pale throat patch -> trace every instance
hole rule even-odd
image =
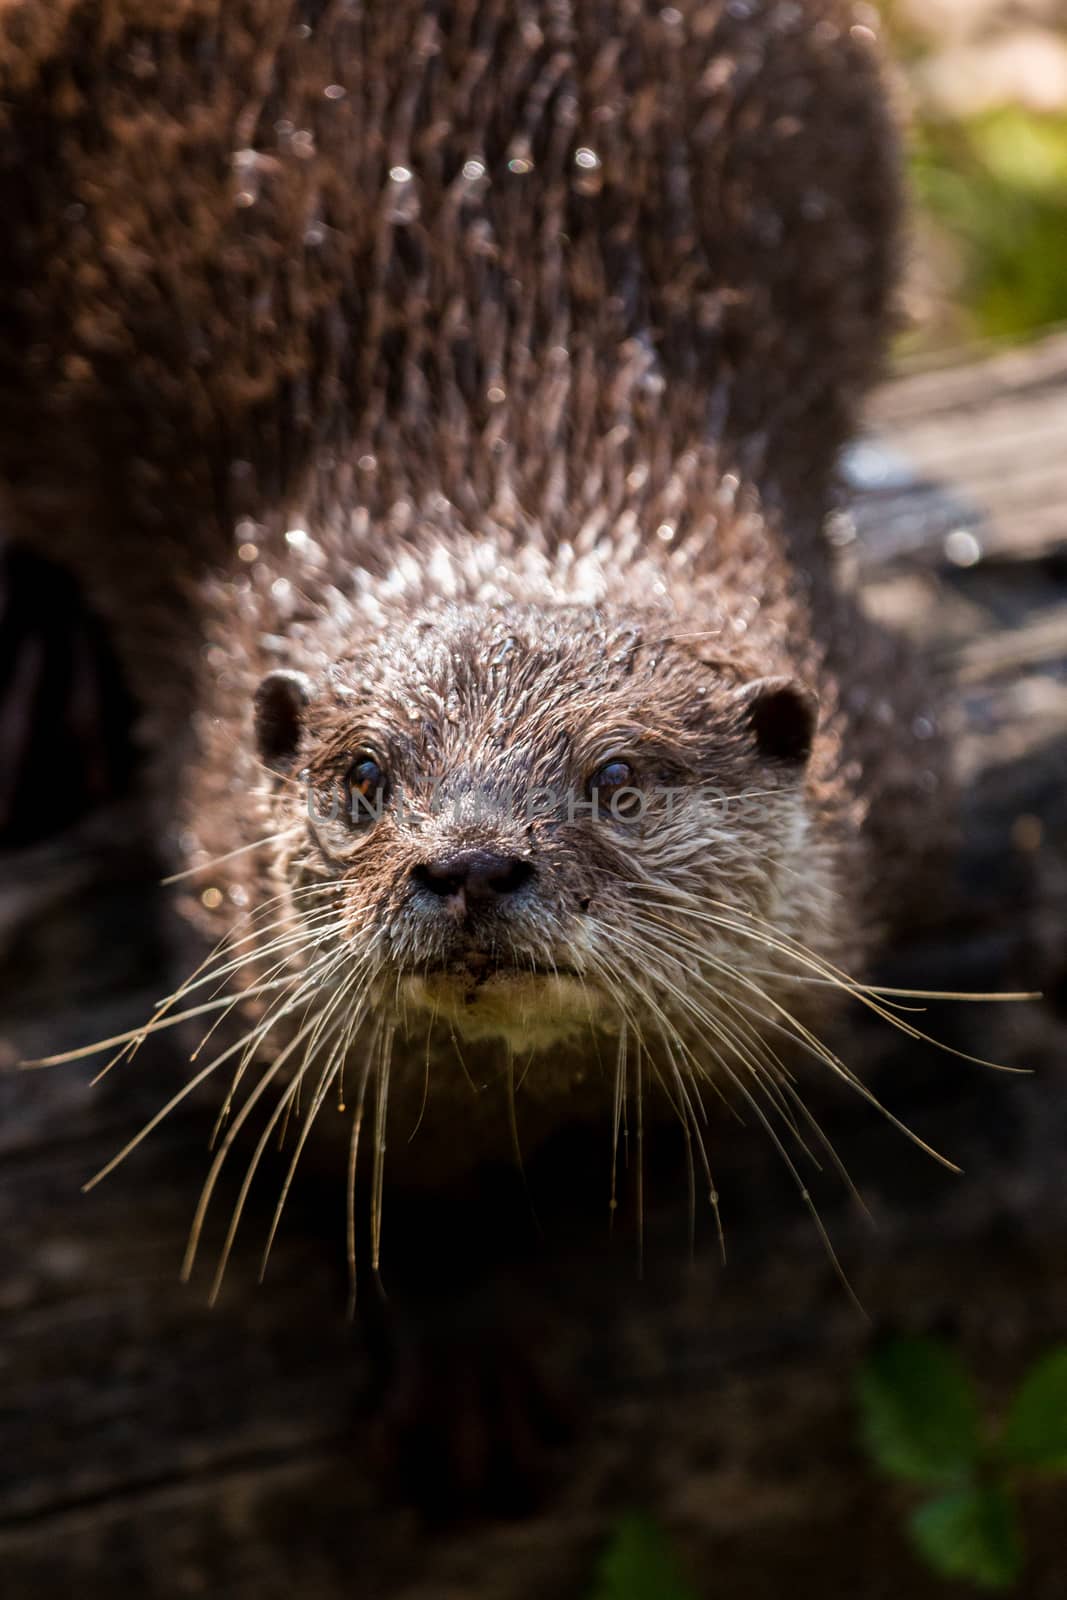
[[[457,1033],[472,1040],[498,1038],[518,1049],[543,1049],[591,1026],[611,1029],[612,1014],[601,992],[569,975],[524,973],[519,971],[491,972],[481,979],[459,972],[405,977],[398,992],[403,1005],[431,1014],[455,1028]]]

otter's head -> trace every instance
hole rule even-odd
[[[308,926],[345,959],[331,968],[371,1012],[389,1011],[402,1026],[442,1024],[461,1036],[543,1047],[584,1029],[686,1038],[706,1031],[709,996],[733,988],[736,1033],[756,1001],[734,972],[747,939],[749,963],[769,974],[781,956],[757,928],[800,933],[809,909],[798,895],[800,852],[809,849],[806,770],[818,716],[811,691],[786,677],[753,677],[727,664],[706,664],[658,615],[571,604],[549,607],[479,603],[430,604],[333,658],[319,678],[278,670],[261,681],[254,703],[259,758],[274,772],[283,833],[278,876]]]

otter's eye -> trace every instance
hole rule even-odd
[[[350,820],[356,823],[376,820],[380,813],[385,794],[387,780],[385,772],[372,756],[360,756],[350,768],[345,779]]]
[[[637,788],[637,775],[629,762],[621,759],[612,759],[605,763],[592,774],[587,785],[588,798],[596,800],[599,813],[619,818],[639,815],[644,802]]]

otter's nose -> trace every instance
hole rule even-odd
[[[494,902],[517,892],[533,877],[534,869],[531,863],[520,858],[484,850],[470,849],[414,867],[411,874],[419,886],[445,899],[461,896],[468,902]]]

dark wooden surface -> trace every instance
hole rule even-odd
[[[810,1075],[806,1094],[862,1189],[874,1222],[864,1220],[831,1173],[811,1184],[869,1321],[845,1297],[802,1207],[755,1128],[715,1129],[730,1262],[719,1266],[706,1226],[689,1260],[684,1222],[669,1204],[651,1215],[646,1277],[638,1282],[628,1241],[560,1241],[543,1292],[579,1406],[573,1443],[559,1454],[541,1512],[434,1533],[382,1491],[368,1453],[369,1366],[344,1317],[341,1174],[328,1168],[298,1182],[266,1285],[256,1288],[254,1238],[274,1199],[268,1182],[218,1306],[207,1309],[205,1277],[183,1288],[177,1274],[213,1114],[201,1105],[181,1109],[117,1174],[84,1197],[79,1189],[181,1078],[181,1064],[163,1042],[94,1090],[88,1065],[0,1075],[0,1589],[14,1597],[103,1596],[445,1600],[585,1595],[599,1548],[620,1512],[635,1506],[662,1520],[703,1596],[926,1597],[947,1592],[914,1563],[900,1528],[908,1496],[873,1479],[857,1450],[851,1390],[855,1363],[881,1328],[934,1328],[961,1340],[997,1408],[1031,1356],[1067,1331],[1067,335],[963,367],[898,380],[875,399],[871,438],[850,459],[860,498],[835,530],[872,609],[908,629],[956,684],[966,825],[959,894],[921,943],[894,953],[886,972],[903,983],[974,988],[1043,988],[1045,1000],[1024,1006],[933,1006],[924,1021],[957,1047],[1034,1071],[1029,1078],[993,1072],[856,1020],[848,1057],[897,1114],[962,1165],[951,1177],[863,1105]],[[140,1020],[163,981],[166,916],[150,868],[114,844],[123,819],[105,817],[73,838],[5,861],[0,899],[0,1053],[5,1064],[101,1036]],[[1062,1491],[1050,1488],[1027,1500],[1028,1596],[1060,1600],[1067,1587]]]

